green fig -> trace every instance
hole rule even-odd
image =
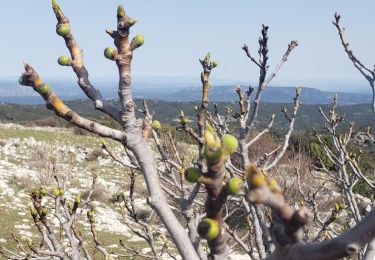
[[[123,5],[119,5],[117,11],[117,16],[118,18],[122,18],[125,17],[126,13],[125,12],[124,6]]]
[[[59,196],[59,189],[55,187],[54,187],[52,191],[53,195],[55,196]]]
[[[138,21],[139,20],[131,19],[128,21],[129,26],[130,25],[131,26],[135,25]]]
[[[161,128],[161,123],[157,120],[153,120],[152,125],[152,127],[156,130],[162,129]]]
[[[44,187],[40,189],[40,192],[42,196],[46,196],[47,195],[47,191]]]
[[[217,146],[217,142],[216,141],[215,136],[212,132],[208,131],[205,131],[204,136],[204,138],[206,146]]]
[[[144,36],[140,34],[136,35],[132,40],[131,43],[131,47],[133,50],[138,48],[142,46],[144,43]]]
[[[104,56],[108,59],[113,60],[117,54],[117,51],[114,49],[110,47],[109,47],[105,49],[104,52]]]
[[[89,218],[89,220],[90,223],[95,223],[96,221],[97,220],[93,217]]]
[[[214,68],[218,66],[218,62],[217,61],[213,61],[212,64],[212,68]]]
[[[48,209],[47,208],[43,208],[42,211],[42,215],[47,215],[48,213]]]
[[[38,214],[35,208],[34,207],[30,207],[31,214],[33,217],[37,217]]]
[[[201,176],[202,178],[202,173],[199,169],[194,167],[189,167],[191,168],[187,168],[184,173],[185,177],[186,180],[192,183],[194,183],[198,181]]]
[[[205,218],[203,219],[202,219],[198,226],[197,230],[199,235],[203,238],[207,239],[208,240],[212,240],[216,238],[219,234],[220,230],[219,225],[217,221],[209,218]]]
[[[207,122],[205,126],[205,130],[206,130],[211,133],[214,134],[215,132],[214,128],[208,123]]]
[[[222,155],[222,150],[220,147],[214,146],[206,146],[204,150],[204,154],[205,158],[206,159],[208,164],[214,164],[218,162],[221,159]]]
[[[227,154],[232,154],[237,150],[238,146],[238,140],[233,136],[229,134],[225,134],[224,136],[223,134],[222,141],[221,139],[223,146],[224,152]]]
[[[34,188],[33,192],[32,193],[33,196],[38,196],[39,194],[39,189],[38,188]]]
[[[244,186],[244,183],[242,179],[238,177],[233,177],[235,178],[231,178],[228,183],[228,190],[229,194],[234,195],[238,195],[242,190]]]
[[[63,37],[67,37],[65,36],[69,35],[70,31],[70,28],[68,24],[61,24],[61,25],[57,27],[56,32],[59,36]]]
[[[81,204],[81,195],[82,194],[78,193],[75,199],[76,204],[79,205]]]
[[[65,193],[65,192],[63,188],[59,188],[59,196],[63,196]]]
[[[188,124],[190,120],[189,121],[188,117],[183,117],[181,121],[183,125],[184,125]]]
[[[37,87],[37,89],[38,93],[46,95],[50,93],[51,90],[49,85],[45,83],[43,83]]]
[[[94,211],[90,210],[88,211],[87,212],[87,217],[89,218],[93,217],[93,212]]]
[[[70,65],[72,60],[70,60],[72,59],[66,56],[60,56],[58,59],[58,64],[62,66],[68,66]]]

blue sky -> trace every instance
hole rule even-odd
[[[140,33],[145,35],[145,45],[135,52],[133,72],[138,80],[145,76],[161,75],[195,77],[199,80],[200,66],[197,59],[210,50],[213,57],[219,61],[219,66],[212,76],[214,78],[249,82],[258,80],[258,70],[244,55],[241,46],[246,42],[255,54],[260,28],[262,23],[270,26],[270,63],[271,67],[277,63],[290,40],[297,39],[300,45],[291,55],[289,60],[273,83],[280,84],[309,86],[315,83],[327,85],[333,82],[337,85],[356,84],[366,86],[366,81],[362,78],[349,61],[340,44],[336,30],[331,23],[335,10],[342,14],[342,23],[347,28],[346,33],[353,49],[368,65],[375,64],[375,36],[372,32],[372,23],[375,1],[368,0],[356,1],[333,0],[293,1],[207,0],[178,1],[174,0],[137,0],[119,1],[115,0],[95,1],[58,0],[61,6],[71,22],[72,29],[80,46],[84,50],[86,65],[93,77],[117,77],[117,71],[114,63],[104,59],[103,50],[109,46],[113,46],[112,40],[104,33],[106,28],[115,29],[117,4],[124,4],[128,14],[140,21],[132,30],[133,35]],[[56,23],[49,0],[2,0],[0,4],[1,15],[0,21],[2,60],[0,64],[0,78],[18,76],[22,71],[22,60],[28,61],[45,77],[55,77],[76,80],[70,68],[59,66],[56,61],[59,56],[67,53],[63,40],[54,33]]]

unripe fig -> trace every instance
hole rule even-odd
[[[87,217],[89,218],[93,217],[93,212],[94,211],[90,210],[88,211],[87,212]]]
[[[42,211],[42,215],[47,215],[48,213],[48,209],[47,208],[43,208]]]
[[[49,93],[51,90],[49,85],[45,83],[43,83],[37,87],[38,94],[39,93],[45,95],[49,94]]]
[[[228,183],[228,190],[229,194],[234,195],[238,195],[242,190],[244,186],[244,183],[242,179],[238,177],[233,177],[235,178],[231,178]]]
[[[142,46],[144,43],[144,36],[140,34],[136,35],[132,40],[131,43],[131,47],[133,50],[138,48]]]
[[[65,193],[65,192],[63,188],[59,188],[59,196],[63,196]]]
[[[128,23],[131,27],[132,26],[138,22],[138,20],[132,19],[130,19]]]
[[[188,117],[183,117],[181,121],[183,125],[185,125],[189,123],[189,121]]]
[[[211,59],[211,55],[210,52],[208,52],[205,57],[204,59],[207,61],[209,61]]]
[[[72,59],[66,56],[60,56],[58,59],[58,64],[62,66],[68,66],[70,65],[72,60],[70,60]]]
[[[47,195],[47,191],[44,187],[40,189],[40,192],[42,196],[46,196]]]
[[[161,123],[157,120],[153,120],[152,125],[152,127],[156,130],[162,129],[161,128]]]
[[[30,208],[31,214],[33,217],[37,217],[38,214],[35,208],[33,207]]]
[[[202,178],[202,173],[199,169],[194,167],[189,167],[191,168],[187,168],[184,173],[185,177],[186,180],[190,182],[194,183],[198,181],[201,176]]]
[[[126,13],[125,15],[125,10],[123,5],[119,5],[117,11],[117,17],[120,18],[121,18],[125,17]]]
[[[76,204],[79,205],[81,204],[81,195],[82,194],[78,193],[75,199]]]
[[[215,136],[212,132],[208,131],[205,131],[204,136],[206,146],[218,146],[217,142],[216,141]]]
[[[56,32],[59,36],[64,37],[65,37],[70,33],[70,29],[68,24],[63,24],[59,26],[58,26],[56,30]]]
[[[204,154],[205,158],[206,159],[208,164],[214,164],[218,162],[221,159],[222,155],[222,150],[220,147],[214,146],[206,146],[204,150]]]
[[[238,140],[233,136],[229,134],[225,134],[224,136],[223,134],[222,141],[221,139],[223,146],[224,152],[227,154],[232,154],[237,150],[238,146]]]
[[[55,189],[54,187],[52,192],[54,196],[59,196],[59,189],[55,187]]]
[[[198,226],[197,230],[199,235],[203,238],[207,239],[208,240],[212,240],[216,238],[219,235],[220,229],[217,221],[209,218],[206,218],[202,219]]]
[[[38,188],[34,188],[33,192],[32,193],[33,196],[38,196],[39,194],[39,189]]]
[[[104,56],[108,59],[112,60],[114,59],[116,54],[117,54],[117,51],[113,48],[109,47],[105,49],[104,52]]]
[[[96,221],[97,220],[93,217],[92,216],[89,220],[90,223],[95,223]]]
[[[213,61],[212,64],[212,68],[214,68],[218,66],[218,62],[217,61]]]

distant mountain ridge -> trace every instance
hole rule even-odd
[[[195,86],[190,86],[194,83],[177,83],[169,82],[165,83],[139,82],[135,81],[134,84],[133,94],[135,98],[157,99],[165,101],[179,101],[183,102],[198,101],[201,99],[201,87]],[[17,82],[7,81],[0,81],[0,102],[23,104],[39,104],[44,102],[31,88],[19,86]],[[295,88],[288,86],[271,86],[263,92],[262,100],[265,102],[278,103],[291,103],[295,94]],[[301,100],[303,104],[329,104],[336,93],[323,91],[313,88],[304,87],[302,91]],[[77,85],[72,82],[56,81],[51,83],[54,90],[62,99],[69,100],[84,98],[84,95]],[[237,101],[238,97],[235,91],[235,86],[224,85],[213,86],[210,91],[210,101],[219,102]],[[339,92],[338,95],[340,104],[345,105],[362,104],[371,103],[373,97],[369,94]],[[117,99],[117,92],[116,83],[112,82],[99,82],[94,85],[100,89],[104,97],[110,99]],[[244,91],[248,90],[243,87]]]

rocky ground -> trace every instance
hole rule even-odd
[[[40,238],[30,213],[31,200],[30,195],[35,187],[46,187],[50,192],[56,185],[53,176],[52,160],[56,162],[56,171],[61,180],[67,178],[67,189],[64,196],[73,200],[77,194],[87,195],[92,182],[93,174],[98,174],[97,184],[93,194],[95,201],[92,205],[95,211],[99,240],[111,253],[124,255],[130,253],[120,245],[119,240],[125,241],[126,246],[134,248],[143,254],[150,254],[151,250],[146,242],[130,231],[129,227],[125,224],[121,213],[120,206],[115,199],[120,192],[128,190],[128,179],[125,168],[112,160],[107,153],[100,148],[101,140],[92,136],[84,135],[76,135],[72,129],[66,129],[43,127],[28,127],[12,124],[0,124],[0,212],[2,224],[0,231],[0,246],[19,252],[12,235],[13,234],[22,241],[30,239],[37,245]],[[136,187],[136,198],[135,203],[138,210],[146,217],[151,213],[146,202],[146,192],[142,176],[137,176]],[[84,214],[79,221],[79,225],[87,241],[95,259],[104,259],[102,255],[95,250],[90,231],[90,226]],[[110,140],[105,140],[113,152],[120,156],[124,153],[122,147]],[[166,234],[165,229],[155,226],[161,238],[165,238]],[[248,259],[248,256],[232,255],[231,259]],[[44,204],[52,209],[53,205],[52,199],[47,199]],[[126,217],[125,221],[129,224],[136,226],[130,217]],[[163,239],[156,238],[157,242],[161,248]],[[51,217],[53,223],[57,226],[59,222]],[[120,259],[132,259],[130,256]],[[68,242],[63,240],[63,244]]]
[[[1,124],[0,129],[0,207],[2,226],[0,230],[0,245],[10,249],[16,249],[12,234],[23,239],[38,239],[38,233],[33,223],[29,209],[31,205],[30,192],[36,187],[45,187],[50,190],[56,186],[53,176],[51,159],[56,162],[56,170],[61,179],[67,177],[68,183],[65,195],[69,198],[74,198],[78,193],[87,194],[92,181],[92,177],[94,173],[99,175],[93,195],[95,200],[93,204],[100,240],[109,250],[118,253],[126,253],[119,244],[119,239],[126,241],[129,245],[138,249],[146,255],[150,250],[142,239],[131,233],[127,225],[125,225],[120,211],[119,204],[114,201],[114,196],[127,189],[127,179],[124,168],[116,163],[100,148],[101,140],[90,136],[80,135],[74,135],[71,129],[42,128],[38,127],[28,128],[22,126],[10,124]],[[140,193],[136,199],[137,209],[147,212],[148,208],[144,197]],[[79,221],[85,231],[86,236],[90,236],[90,225],[84,215]],[[119,146],[111,141],[107,141],[115,153],[121,156],[123,152]],[[145,192],[139,175],[138,191]],[[46,205],[52,205],[52,200],[46,201]],[[127,221],[131,221],[130,217]]]

